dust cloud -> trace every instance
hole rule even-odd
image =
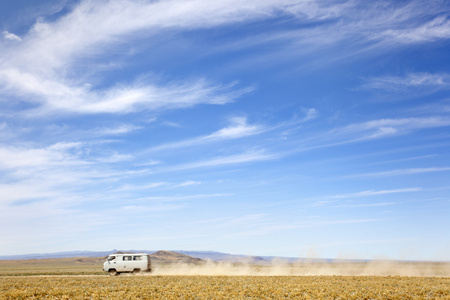
[[[227,276],[331,276],[409,276],[432,277],[450,277],[450,263],[416,262],[380,261],[358,262],[342,262],[338,261],[328,262],[309,262],[305,261],[293,263],[280,260],[275,260],[268,264],[230,263],[208,261],[201,264],[176,264],[154,266],[151,275],[180,275]]]

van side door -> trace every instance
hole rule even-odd
[[[132,256],[130,255],[124,255],[122,261],[120,265],[120,271],[118,270],[119,272],[122,271],[132,271],[133,269]]]

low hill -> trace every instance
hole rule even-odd
[[[204,262],[204,260],[184,254],[179,253],[171,251],[160,250],[150,255],[151,257],[152,262],[169,263],[191,263],[196,264]]]

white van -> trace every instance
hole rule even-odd
[[[104,262],[103,267],[103,271],[107,272],[111,275],[117,275],[124,272],[130,273],[151,272],[151,264],[150,255],[143,253],[137,253],[135,254],[113,254],[109,255],[107,261]]]

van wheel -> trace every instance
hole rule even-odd
[[[133,274],[140,274],[141,273],[141,269],[134,269],[133,272]]]
[[[110,269],[108,272],[110,276],[116,276],[120,274],[114,269]]]

